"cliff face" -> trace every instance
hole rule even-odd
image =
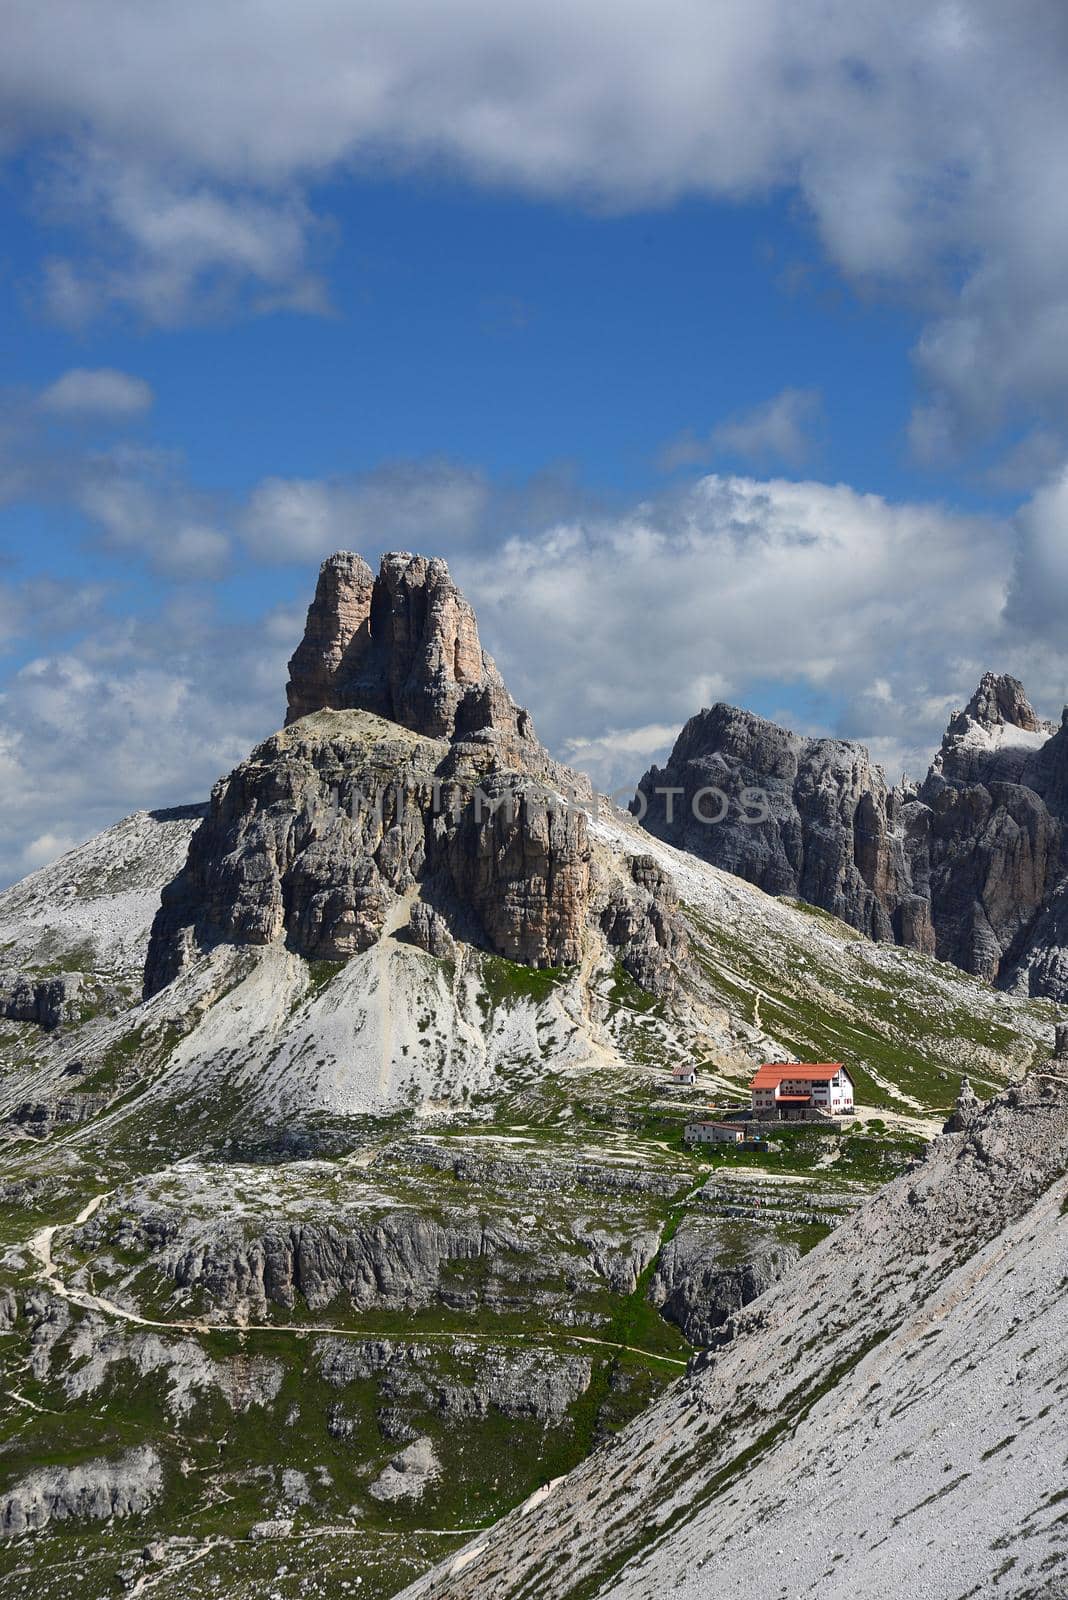
[[[914,822],[909,813],[912,795],[891,789],[863,746],[827,739],[805,739],[752,714],[718,704],[687,722],[665,767],[650,769],[639,785],[648,807],[643,823],[653,834],[755,884],[772,894],[796,896],[824,908],[875,939],[906,941],[923,950],[934,949],[926,897],[913,889]]]
[[[541,967],[579,963],[587,930],[595,930],[616,948],[633,976],[657,993],[666,993],[685,946],[670,884],[660,872],[606,878],[593,870],[586,812],[568,799],[583,792],[583,783],[551,760],[480,645],[474,615],[441,562],[393,554],[384,557],[377,580],[359,556],[341,553],[324,562],[302,642],[291,661],[288,724],[215,787],[208,816],[192,840],[186,866],[163,894],[146,961],[144,991],[149,996],[170,982],[199,953],[220,942],[259,945],[280,941],[307,959],[343,960],[371,947],[390,924],[439,957],[463,939],[519,963]]]
[[[648,807],[644,822],[654,834],[774,893],[795,896],[823,908],[874,939],[891,940],[949,961],[979,976],[1061,999],[1068,994],[1068,959],[1065,955],[1065,821],[1068,816],[1068,724],[1058,732],[1037,717],[1017,679],[986,674],[965,710],[954,714],[924,784],[890,786],[863,746],[829,739],[805,739],[736,708],[718,705],[690,719],[664,768],[652,768],[639,785]],[[726,815],[714,825],[704,820],[725,807],[712,788],[726,796]]]
[[[383,556],[377,578],[360,555],[340,551],[323,563],[302,642],[291,660],[286,725],[322,708],[366,710],[429,737],[448,740],[492,734],[508,746],[513,760],[542,755],[528,713],[514,704],[492,659],[481,647],[474,611],[452,580],[443,560],[393,552]]]

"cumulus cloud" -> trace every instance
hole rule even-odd
[[[1044,636],[1059,643],[1062,636],[1068,599],[1068,467],[1064,467],[1017,512],[1015,521],[1018,532],[1018,550],[1008,608],[1009,620],[1026,636],[1040,638]]]
[[[166,576],[196,580],[218,576],[226,567],[231,547],[229,536],[215,524],[218,510],[209,497],[198,493],[187,483],[176,460],[167,452],[151,448],[122,445],[73,463],[71,499],[99,530],[107,549],[139,555]]]
[[[643,770],[654,760],[662,759],[668,753],[679,731],[678,725],[655,723],[639,727],[625,728],[610,728],[595,737],[565,737],[562,746],[562,755],[568,765],[587,774],[601,791],[610,791],[622,771],[634,775],[637,766]],[[634,789],[632,784],[626,785],[615,799],[625,805]]]
[[[654,8],[635,0],[492,6],[476,0],[429,8],[419,0],[307,0],[298,10],[256,0],[237,8],[190,0],[180,8],[13,0],[0,72],[8,144],[49,150],[39,204],[86,226],[92,245],[86,264],[59,257],[48,266],[47,290],[55,311],[76,321],[117,299],[156,321],[188,316],[247,287],[251,305],[323,305],[312,258],[316,224],[308,199],[316,184],[354,172],[443,167],[483,183],[618,209],[663,204],[684,193],[757,199],[777,190],[800,197],[832,262],[853,282],[909,296],[928,319],[916,352],[923,397],[915,431],[922,450],[953,449],[970,433],[998,427],[1008,405],[1054,412],[1068,393],[1068,288],[1065,284],[1068,21],[1061,0],[901,0],[894,6],[823,0],[814,11],[791,0],[668,0]]]
[[[44,832],[28,842],[23,848],[21,854],[21,863],[27,872],[32,872],[41,866],[46,865],[73,848],[82,841],[74,836]]]
[[[70,153],[52,171],[46,213],[51,220],[80,225],[93,245],[76,259],[53,255],[45,262],[42,293],[45,306],[57,321],[76,329],[113,306],[125,308],[147,322],[164,326],[225,314],[246,290],[253,309],[322,312],[329,308],[325,286],[308,261],[316,225],[304,200],[296,194],[276,194],[205,183],[196,174],[185,177],[94,148]]]
[[[271,613],[251,625],[226,624],[206,606],[182,604],[153,616],[93,629],[67,648],[34,656],[6,681],[0,700],[0,776],[5,802],[0,819],[0,882],[17,877],[133,810],[205,799],[214,780],[242,758],[256,741],[282,723],[286,662],[299,631],[292,612]]]
[[[454,565],[478,609],[482,631],[518,698],[531,707],[543,737],[580,765],[585,752],[600,782],[623,783],[641,776],[649,740],[719,698],[749,705],[772,685],[823,705],[828,724],[849,737],[878,740],[891,767],[923,768],[944,729],[946,708],[965,701],[985,667],[1041,667],[1039,686],[1055,693],[1055,663],[1037,660],[1028,643],[1006,632],[1003,613],[1014,569],[1015,533],[997,519],[954,514],[937,505],[897,504],[838,485],[709,475],[685,493],[639,507],[623,518],[574,520],[510,542],[491,555],[457,552]]]
[[[254,487],[241,518],[242,534],[250,550],[262,559],[279,561],[319,559],[337,548],[363,548],[369,541],[381,550],[426,541],[462,541],[474,532],[490,498],[487,481],[481,472],[444,460],[393,463],[358,477],[333,480],[267,478]]]
[[[822,397],[819,390],[787,387],[770,399],[717,425],[703,441],[689,432],[673,442],[662,453],[662,465],[667,469],[704,462],[719,456],[737,457],[756,465],[779,464],[799,466],[808,461],[818,446],[818,434],[823,421]]]
[[[148,411],[153,403],[152,388],[144,380],[110,368],[74,368],[65,373],[42,392],[39,403],[43,410],[61,416],[98,416],[123,419],[135,417]]]
[[[142,559],[160,575],[197,581],[218,576],[225,570],[232,545],[226,526],[230,512],[219,496],[200,492],[188,480],[179,454],[129,439],[128,427],[152,401],[152,390],[140,380],[110,369],[74,369],[40,392],[0,388],[0,504],[20,503],[60,507],[87,520],[96,543],[109,552]],[[59,612],[42,590],[39,632]],[[94,423],[90,440],[78,430],[53,426],[56,420]],[[3,634],[3,609],[0,605],[0,639]]]

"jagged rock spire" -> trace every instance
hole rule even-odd
[[[1027,769],[1054,730],[1052,724],[1038,717],[1019,680],[1009,674],[985,673],[965,709],[956,712],[950,720],[928,777],[964,783],[995,781],[1019,782],[1026,781]]]
[[[963,1075],[954,1110],[943,1126],[943,1133],[957,1133],[967,1131],[975,1121],[982,1108],[982,1103],[971,1087],[968,1075]]]
[[[360,555],[340,551],[323,562],[303,639],[289,664],[287,725],[321,708],[368,710],[429,737],[451,739],[491,729],[537,745],[528,715],[513,702],[491,657],[482,648],[473,609],[453,581],[444,561],[397,551],[383,555],[377,579]]]
[[[962,715],[989,728],[1008,724],[1029,732],[1038,732],[1046,729],[1028,700],[1021,682],[1011,675],[986,672]]]

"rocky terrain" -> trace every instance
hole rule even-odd
[[[1013,990],[1058,999],[1068,998],[1065,897],[1068,892],[1068,722],[1057,729],[1037,717],[1017,679],[986,674],[966,709],[954,715],[924,783],[891,786],[862,746],[838,740],[802,738],[745,711],[720,704],[698,714],[683,728],[665,768],[647,772],[634,807],[652,833],[775,894],[797,897],[832,913],[874,940],[894,940]]]
[[[1053,1600],[1068,1590],[1068,1536],[1064,1516],[1065,1382],[1060,1354],[1068,1328],[1064,1273],[1068,1257],[1068,1091],[1064,1077],[1039,1075],[989,1104],[966,1132],[943,1136],[923,1164],[885,1189],[730,1324],[729,1336],[644,1414],[574,1471],[404,1592],[408,1600],[506,1600],[515,1595],[651,1598],[667,1589],[683,1596],[881,1597],[908,1593],[943,1600],[968,1594]]]
[[[636,1422],[703,1351],[729,1359],[762,1328],[757,1308],[783,1294],[825,1245],[847,1234],[871,1194],[915,1165],[953,1107],[970,1132],[982,1100],[1048,1061],[1056,1017],[1049,1001],[1003,991],[803,903],[790,904],[651,835],[550,759],[481,647],[473,614],[440,562],[389,554],[375,577],[359,556],[339,554],[326,562],[290,672],[288,723],[217,784],[208,806],[131,817],[0,896],[0,1329],[1,1595],[89,1600],[124,1591],[178,1600],[214,1595],[390,1596]],[[861,1114],[845,1128],[786,1130],[761,1153],[687,1148],[681,1128],[692,1109],[741,1103],[754,1059],[845,1059],[856,1082]],[[671,1080],[680,1059],[698,1064],[694,1087]]]

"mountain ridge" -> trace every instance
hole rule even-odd
[[[1053,999],[1068,998],[1068,957],[1061,939],[1068,882],[1068,720],[1058,728],[1038,718],[1016,678],[987,673],[965,709],[954,714],[924,782],[891,785],[862,744],[800,736],[743,710],[718,703],[686,723],[665,766],[647,771],[632,805],[649,831],[776,894],[796,895],[836,915],[869,937],[921,950],[1002,986]],[[754,822],[742,803],[746,794],[763,796],[767,816]],[[710,825],[705,819],[721,794],[731,804],[725,818]]]

